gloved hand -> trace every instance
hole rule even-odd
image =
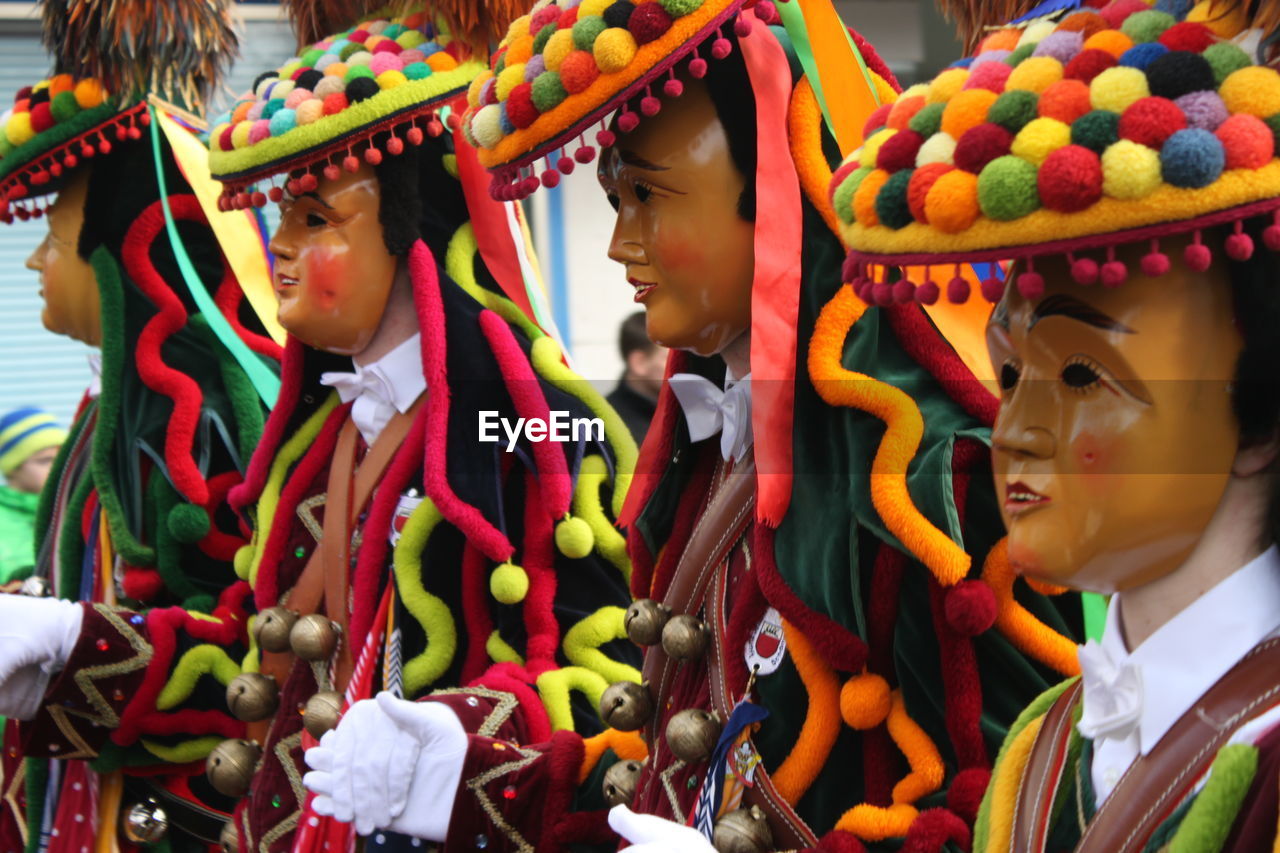
[[[444,842],[468,746],[468,737],[455,713],[440,703],[403,701],[384,691],[374,699],[357,702],[347,711],[337,727],[324,735],[318,746],[307,751],[304,758],[311,771],[302,778],[305,786],[317,795],[312,806],[317,813],[355,824],[356,831],[364,836],[378,829],[389,830],[435,842]]]
[[[83,610],[78,603],[59,599],[0,594],[0,715],[24,720],[33,718],[38,710],[52,675],[63,667],[73,651],[83,623]]]
[[[608,818],[610,827],[630,844],[624,849],[638,853],[716,853],[715,849],[701,833],[690,827],[653,815],[633,813],[626,805],[618,805],[611,809]]]

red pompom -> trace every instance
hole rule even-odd
[[[1101,283],[1104,287],[1111,288],[1119,287],[1127,280],[1128,274],[1128,269],[1124,262],[1116,260],[1112,260],[1102,264],[1100,271],[1100,279]]]
[[[993,304],[999,302],[1003,295],[1005,287],[1004,283],[1000,280],[994,277],[990,277],[983,280],[981,284],[981,292],[984,299]]]
[[[998,606],[994,592],[986,582],[979,580],[965,580],[946,592],[944,608],[946,620],[952,629],[964,636],[976,636],[988,630],[994,625],[998,610]],[[1019,277],[1018,288],[1023,291],[1023,280],[1029,276],[1040,276],[1036,273],[1025,273]],[[1043,293],[1043,279],[1038,285]],[[1030,300],[1039,297],[1027,295]]]
[[[1232,234],[1226,238],[1224,247],[1227,254],[1233,261],[1248,261],[1254,253],[1254,243],[1251,237],[1247,234],[1240,232]]]
[[[383,158],[382,151],[375,147],[370,147],[365,150],[363,157],[365,161],[371,165],[377,165],[381,163]]]
[[[746,38],[751,34],[752,28],[751,21],[741,14],[734,20],[734,31],[736,36],[740,38]],[[728,55],[727,50],[725,55]]]
[[[75,168],[78,164],[78,159],[74,153],[68,153],[63,160],[63,164],[66,168],[71,169]]]
[[[136,567],[126,567],[121,584],[124,595],[128,598],[136,601],[145,602],[152,600],[163,590],[163,581],[160,575],[156,570]]]
[[[1185,51],[1197,54],[1201,53],[1216,41],[1214,34],[1208,27],[1201,23],[1184,21],[1171,26],[1160,35],[1158,41],[1171,51]]]
[[[1007,80],[1013,70],[1011,66],[1004,62],[993,61],[983,63],[973,70],[969,77],[965,82],[963,89],[985,89],[999,94],[1004,92]]]
[[[424,136],[422,129],[415,126],[410,128],[406,132],[406,137],[410,144],[417,146],[422,144]],[[428,132],[431,132],[433,125],[436,131],[433,135],[438,137],[443,131],[443,127],[440,124],[439,120],[433,118],[428,124]]]
[[[983,797],[990,781],[991,771],[984,767],[970,767],[958,772],[953,779],[947,791],[947,807],[971,825],[974,822]]]
[[[1099,14],[1107,21],[1108,25],[1114,29],[1119,29],[1124,20],[1134,13],[1150,10],[1150,5],[1142,0],[1115,0],[1099,10]]]
[[[884,281],[880,281],[875,283],[871,289],[873,298],[876,305],[883,306],[887,306],[894,303],[893,285]]]
[[[1165,254],[1161,252],[1152,252],[1143,256],[1140,262],[1140,267],[1144,276],[1151,278],[1160,277],[1169,271],[1171,264],[1169,257]]]
[[[621,132],[625,133],[629,133],[635,130],[639,123],[640,119],[639,115],[633,111],[626,110],[618,116],[618,127]]]
[[[665,35],[672,25],[673,21],[660,2],[643,2],[636,6],[629,19],[627,26],[638,45],[642,45],[655,40]]]
[[[1121,138],[1128,139],[1159,151],[1169,136],[1186,127],[1186,118],[1184,112],[1172,101],[1162,97],[1152,96],[1140,99],[1129,106],[1121,115],[1118,126],[1118,133]],[[1267,138],[1271,138],[1270,130],[1267,130]]]
[[[700,57],[695,57],[688,63],[688,69],[691,76],[695,79],[702,79],[706,75],[708,68],[706,60]]]
[[[218,145],[221,150],[226,151],[231,151],[234,147],[231,138],[232,126],[227,125],[218,136]],[[122,128],[117,128],[117,136],[119,139],[122,135]]]
[[[97,148],[99,154],[106,155],[111,152],[112,148],[110,141],[104,138],[100,140]]]
[[[930,280],[917,287],[914,296],[915,301],[923,305],[932,305],[936,303],[940,296],[940,289],[934,281]]]
[[[570,94],[577,94],[588,88],[599,77],[599,71],[593,55],[585,51],[575,50],[568,55],[563,61],[560,69],[561,83]]]
[[[971,293],[971,287],[969,281],[960,276],[955,276],[949,281],[947,289],[948,301],[954,304],[962,304],[968,301]]]
[[[386,149],[388,153],[394,156],[402,153],[404,146],[404,142],[399,138],[394,136],[389,138],[386,144]]]
[[[268,197],[272,202],[277,203],[283,200],[283,188],[276,186],[272,186],[268,192]]]
[[[548,188],[553,188],[557,186],[560,181],[560,173],[554,170],[547,170],[542,173],[541,178],[542,185]]]
[[[868,138],[878,130],[885,126],[894,103],[885,103],[871,113],[864,124],[863,131],[863,137]]]
[[[596,155],[596,150],[590,146],[581,146],[574,153],[574,157],[577,162],[584,165],[592,162]]]
[[[732,46],[730,42],[727,38],[721,37],[715,40],[711,47],[711,54],[716,60],[721,60],[727,57],[732,51]]]
[[[917,290],[915,283],[905,278],[902,278],[893,284],[892,291],[892,295],[893,301],[899,304],[904,304],[912,301]]]
[[[576,166],[575,160],[568,156],[562,156],[557,163],[557,168],[562,174],[567,175],[572,173]]]
[[[1082,285],[1088,286],[1096,283],[1099,276],[1099,265],[1093,259],[1082,257],[1074,260],[1071,264],[1071,273],[1073,280]]]
[[[911,823],[901,849],[901,853],[942,853],[949,841],[962,849],[968,849],[971,841],[971,829],[959,816],[944,808],[934,808],[920,812]]]
[[[241,210],[248,209],[251,203],[251,197],[248,192],[238,192],[235,198],[236,207]]]
[[[127,133],[128,138],[135,141],[141,138],[141,129],[135,125],[128,128]],[[90,146],[86,145],[85,147],[92,151]]]
[[[1273,224],[1265,228],[1262,233],[1263,242],[1270,251],[1280,251],[1280,225]]]
[[[339,113],[346,109],[349,103],[345,93],[341,92],[335,92],[325,96],[322,102],[324,115],[331,115]]]
[[[532,99],[532,84],[528,82],[523,82],[511,89],[505,106],[508,118],[515,127],[521,129],[529,127],[540,115]]]
[[[461,116],[459,112],[455,111],[449,114],[445,120],[448,128],[452,131],[457,132],[461,126]],[[439,124],[439,120],[433,117],[432,123]],[[431,123],[428,126],[430,130]],[[450,45],[456,44],[455,42]]]
[[[1077,54],[1067,65],[1064,71],[1064,78],[1079,80],[1087,84],[1103,71],[1117,64],[1117,58],[1109,52],[1099,49],[1086,49]]]
[[[302,191],[299,180],[290,178],[286,182],[285,186],[289,194],[295,196],[300,195]],[[353,169],[349,171],[355,171]]]
[[[684,88],[683,82],[676,78],[670,78],[663,83],[663,92],[668,97],[679,97],[683,94]]]
[[[359,160],[353,155],[349,155],[343,159],[343,167],[347,172],[354,173],[359,169]]]
[[[348,41],[362,44],[369,36],[370,34],[366,29],[357,29],[347,36]]]
[[[556,27],[561,30],[572,28],[578,19],[579,8],[575,6],[571,8],[562,10]]]
[[[63,165],[57,162],[53,162],[49,167],[49,171],[52,176],[56,178],[61,176],[63,172]]]
[[[661,109],[661,101],[655,96],[649,95],[642,98],[640,104],[641,113],[648,118],[657,115]]]
[[[780,21],[780,14],[777,10],[775,4],[769,0],[760,0],[754,8],[755,15],[766,25],[774,25]]]
[[[1032,301],[1037,300],[1043,296],[1045,288],[1043,277],[1039,273],[1032,271],[1023,273],[1017,276],[1016,285],[1020,294],[1025,298]]]
[[[529,33],[537,33],[544,27],[549,24],[559,22],[561,15],[560,7],[549,4],[540,9],[530,17]]]
[[[910,130],[902,130],[890,137],[880,148],[876,162],[876,166],[880,169],[893,173],[903,169],[909,169],[914,168],[917,154],[919,149],[924,142],[924,138],[920,133]]]
[[[955,169],[952,165],[944,163],[930,163],[915,170],[908,183],[907,194],[907,200],[908,208],[915,220],[922,223],[927,223],[928,219],[925,210],[925,203],[928,193],[938,179],[944,174]]]
[[[330,163],[324,167],[323,172],[326,179],[330,181],[335,181],[339,179],[341,175],[341,168],[336,164]]]
[[[267,200],[266,194],[260,191],[255,191],[251,197],[251,202],[254,207],[257,208],[265,207]]]
[[[1069,145],[1052,152],[1038,171],[1038,188],[1042,203],[1048,209],[1066,213],[1074,213],[1088,208],[1101,198],[1103,178],[1099,156],[1092,150],[1079,145]]]
[[[1225,154],[1225,169],[1247,168],[1252,169],[1261,168],[1273,159],[1275,152],[1274,136],[1267,124],[1253,114],[1239,113],[1230,117],[1218,127],[1215,133],[1223,146]]]
[[[1091,110],[1090,90],[1086,84],[1076,79],[1065,79],[1049,85],[1042,94],[1038,102],[1038,112],[1040,116],[1056,119],[1069,125]]]
[[[384,53],[400,54],[404,49],[398,43],[391,39],[385,39],[377,44],[372,52],[373,54]],[[302,68],[298,72],[304,72],[310,69]],[[297,73],[294,78],[297,79]]]
[[[1187,246],[1184,251],[1184,262],[1189,269],[1196,272],[1202,272],[1208,269],[1212,261],[1212,254],[1209,248],[1201,243],[1194,243]]]
[[[823,853],[866,853],[866,848],[858,838],[851,833],[841,830],[832,830],[820,839],[817,849]]]
[[[596,143],[602,148],[607,148],[613,146],[616,142],[616,136],[612,130],[604,129],[596,133]]]
[[[115,130],[115,134],[117,141],[122,141],[126,139],[127,135],[127,129],[125,125],[121,124],[116,126]],[[231,150],[233,146],[230,141],[230,134],[233,126],[229,125],[224,130],[226,140],[226,144],[223,150]]]
[[[541,184],[541,182],[537,176],[530,176],[522,181],[522,190],[525,197],[527,197],[537,190]]]
[[[980,173],[987,164],[996,159],[1009,153],[1014,137],[1010,131],[999,125],[992,123],[984,123],[970,129],[963,134],[957,144],[953,157],[956,166],[975,175]]]
[[[45,101],[31,108],[29,115],[32,128],[36,133],[40,133],[52,127],[55,123],[51,110],[51,106],[49,102]]]

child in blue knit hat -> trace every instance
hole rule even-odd
[[[35,407],[24,407],[0,416],[0,473],[4,474],[5,484],[0,486],[0,585],[23,579],[29,574],[34,564],[34,526],[39,497],[58,451],[68,435],[51,414]]]

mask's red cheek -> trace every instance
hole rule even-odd
[[[660,227],[654,238],[655,259],[665,270],[678,270],[696,274],[703,272],[707,261],[707,249],[706,242],[696,238],[697,230],[674,227]]]
[[[347,247],[322,246],[308,248],[302,261],[305,271],[308,295],[322,309],[332,309],[341,303],[346,290],[356,285],[350,274],[350,252]]]

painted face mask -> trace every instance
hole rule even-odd
[[[26,261],[27,268],[39,273],[42,297],[45,303],[41,321],[49,331],[72,338],[92,346],[99,346],[101,339],[100,301],[95,275],[91,265],[80,256],[77,249],[84,222],[89,173],[83,170],[70,181],[47,211],[48,234]]]
[[[726,133],[704,84],[694,82],[658,115],[626,134],[603,156],[598,177],[618,215],[608,256],[626,267],[627,280],[635,289],[635,300],[646,309],[648,335],[657,343],[707,356],[718,353],[750,326],[755,227],[739,215],[738,204],[746,181],[732,159]]]
[[[993,435],[993,463],[998,494],[1009,533],[1009,555],[1014,567],[1029,577],[1106,594],[1147,583],[1177,568],[1195,547],[1220,502],[1237,449],[1238,429],[1232,410],[1231,381],[1242,344],[1234,325],[1231,292],[1221,263],[1199,274],[1179,265],[1157,279],[1135,274],[1122,288],[1083,288],[1073,282],[1065,260],[1044,263],[1045,293],[1032,300],[1012,288],[994,310],[987,340],[1004,399]]]
[[[396,273],[396,258],[386,250],[379,218],[380,189],[372,167],[363,164],[356,172],[342,172],[337,180],[320,180],[315,190],[287,196],[280,204],[281,222],[268,248],[276,256],[274,278],[281,323],[289,332],[311,347],[341,355],[357,355],[371,342],[383,315]]]

